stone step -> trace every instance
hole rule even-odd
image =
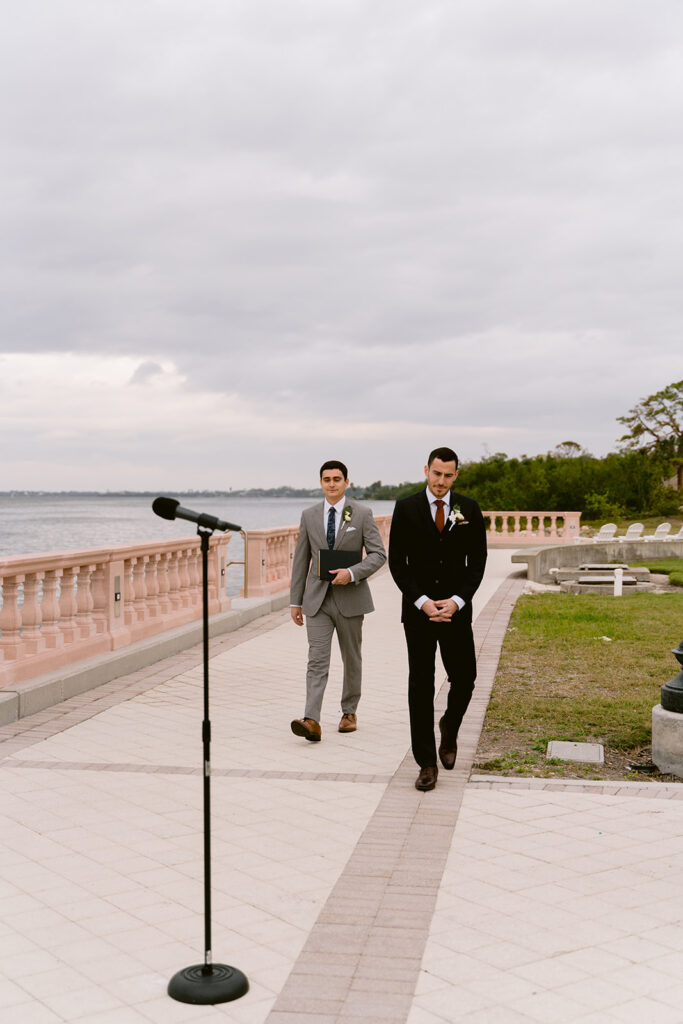
[[[550,572],[556,582],[574,581],[579,582],[589,581],[598,574],[612,581],[614,580],[614,571],[619,567],[625,574],[622,579],[630,578],[643,583],[649,582],[651,576],[649,569],[642,567],[631,567],[619,564],[594,564],[577,567],[563,567],[551,570]]]

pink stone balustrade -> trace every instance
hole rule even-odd
[[[291,576],[291,567],[299,531],[298,525],[283,528],[255,530],[246,532],[245,563],[245,588],[242,593],[249,597],[264,597],[287,590]],[[513,512],[487,511],[482,513],[488,521],[487,540],[489,544],[549,544],[572,543],[579,540],[580,512]],[[392,515],[374,517],[387,549]]]
[[[0,559],[0,586],[3,604],[0,613],[0,689],[117,649],[202,618],[202,577],[200,543],[198,536],[130,546],[29,555]],[[221,534],[210,537],[208,586],[210,615],[229,610],[230,601],[225,592],[226,555],[230,534]]]
[[[482,511],[486,522],[488,518],[487,539],[489,544],[501,543],[512,544],[531,544],[535,545],[548,543],[557,544],[579,542],[581,512],[537,511]]]
[[[0,559],[0,690],[157,635],[201,618],[201,555],[198,536],[138,545],[31,555]],[[248,531],[245,535],[244,597],[261,598],[287,591],[299,527],[289,527]],[[571,543],[579,540],[580,512],[486,511],[488,544],[526,545]],[[209,567],[209,615],[213,615],[231,608],[225,589],[226,553],[231,534],[218,534],[210,538]],[[391,515],[375,517],[384,544],[388,547]]]

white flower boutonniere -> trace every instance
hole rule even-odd
[[[454,505],[451,510],[447,520],[450,522],[449,531],[456,525],[467,525],[468,523],[463,514],[459,506],[460,505]]]
[[[346,506],[343,510],[342,514],[342,518],[345,523],[348,523],[352,520],[353,510],[350,506]]]

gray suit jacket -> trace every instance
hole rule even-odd
[[[333,548],[348,550],[365,549],[365,555],[360,562],[350,567],[355,581],[346,585],[333,585],[319,580],[317,574],[317,555],[320,548],[328,548],[324,523],[324,502],[320,502],[303,512],[293,561],[290,594],[290,604],[301,607],[304,614],[308,616],[317,614],[330,586],[339,611],[347,618],[372,612],[374,608],[367,578],[379,569],[386,560],[385,550],[370,507],[348,498],[343,505],[352,509],[352,516],[349,522],[342,521]]]

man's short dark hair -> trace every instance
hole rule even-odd
[[[455,461],[456,471],[458,468],[458,456],[450,447],[440,447],[433,450],[430,454],[428,460],[428,466],[431,466],[432,462],[436,459],[446,462]]]
[[[324,470],[339,469],[343,474],[344,481],[348,479],[348,470],[344,463],[336,460],[331,460],[324,462],[320,469],[320,479],[322,477]]]

